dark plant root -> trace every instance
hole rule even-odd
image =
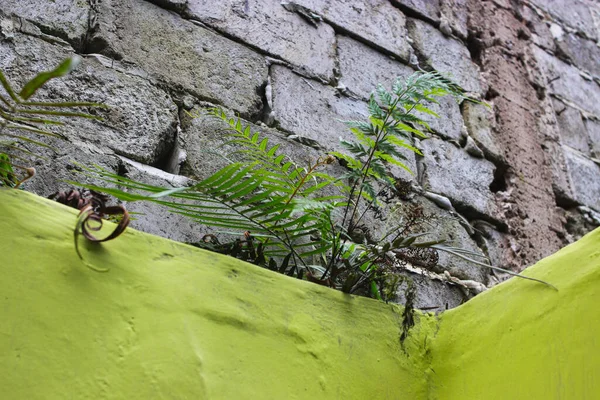
[[[98,272],[107,272],[109,269],[95,267],[85,261],[79,249],[78,242],[78,236],[81,234],[88,240],[95,243],[105,242],[116,238],[122,234],[126,229],[130,222],[130,217],[127,211],[123,205],[111,206],[106,205],[108,197],[97,192],[87,190],[80,192],[76,190],[71,190],[68,192],[57,192],[48,197],[60,203],[80,210],[76,225],[74,232],[74,243],[77,254],[87,267]],[[103,220],[108,216],[114,216],[116,215],[122,215],[118,224],[111,234],[103,238],[96,237],[93,233],[101,230],[103,225]]]
[[[405,352],[404,342],[409,335],[411,328],[415,326],[414,314],[415,316],[414,302],[416,298],[416,285],[409,279],[405,293],[406,301],[403,312],[402,317],[402,331],[400,337],[400,342],[402,347]]]

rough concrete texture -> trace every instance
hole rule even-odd
[[[189,178],[200,178],[215,170],[221,157],[207,154],[204,149],[216,150],[224,130],[214,121],[190,120],[183,110],[220,105],[242,117],[296,159],[307,162],[328,150],[340,151],[339,138],[353,139],[343,120],[362,119],[368,114],[365,100],[379,82],[389,87],[396,76],[406,76],[419,67],[440,71],[490,104],[491,108],[446,98],[432,108],[443,117],[439,120],[428,117],[434,138],[420,145],[431,153],[418,161],[408,152],[408,167],[420,173],[417,179],[397,167],[389,168],[394,177],[412,181],[415,193],[424,193],[423,185],[437,206],[431,210],[442,217],[454,207],[455,216],[467,219],[476,230],[463,223],[453,228],[461,232],[457,245],[486,253],[496,265],[520,270],[593,228],[598,186],[597,161],[600,157],[600,89],[597,69],[599,5],[587,0],[490,1],[468,0],[342,0],[245,1],[167,0],[42,1],[0,0],[0,67],[17,86],[41,70],[50,68],[73,51],[85,56],[82,65],[70,77],[50,82],[37,98],[107,102],[112,107],[107,111],[95,110],[105,121],[74,120],[63,130],[68,142],[49,141],[58,152],[43,151],[50,162],[32,161],[39,175],[24,186],[44,196],[66,187],[59,179],[78,179],[74,162],[102,165],[110,170],[168,187],[182,184]],[[166,213],[157,206],[132,203],[129,207],[146,212],[133,223],[141,229],[180,240],[196,240],[207,229]],[[439,299],[454,298],[454,288],[439,284]],[[487,276],[465,275],[487,283]],[[377,231],[378,220],[372,220],[370,230]],[[343,174],[342,166],[335,165],[335,174]],[[573,221],[591,221],[573,228]]]
[[[267,67],[264,57],[246,47],[173,14],[143,0],[110,0],[98,4],[98,22],[94,29],[90,46],[97,52],[136,64],[149,75],[177,88],[207,100],[222,104],[246,115],[258,114],[262,105],[259,88],[266,83]]]
[[[397,56],[404,61],[409,61],[411,50],[406,29],[406,16],[386,0],[294,0],[289,2],[305,7],[321,16],[326,20],[346,33],[350,34]]]
[[[210,26],[271,55],[287,61],[310,74],[316,75],[328,81],[332,79],[335,66],[335,34],[333,29],[325,23],[316,23],[312,25],[298,14],[287,10],[277,1],[269,1],[263,2],[255,1],[231,0],[215,2],[211,0],[188,0],[185,15],[193,19],[197,19]],[[303,40],[296,40],[299,36]]]
[[[558,249],[563,243],[564,233],[563,223],[553,188],[552,160],[544,144],[546,135],[554,136],[556,127],[542,121],[543,107],[538,96],[545,96],[544,87],[531,81],[531,76],[540,76],[533,59],[537,48],[531,41],[531,35],[523,35],[528,29],[524,20],[519,20],[514,10],[501,8],[492,2],[481,2],[473,0],[469,3],[470,13],[470,25],[475,41],[479,63],[489,86],[488,96],[493,99],[496,123],[495,136],[500,139],[496,143],[504,154],[508,168],[495,176],[494,191],[508,231],[518,244],[504,250],[505,265],[514,267],[532,262]],[[556,168],[557,174],[562,172],[561,168]]]
[[[422,63],[422,67],[430,67],[442,73],[469,92],[480,93],[482,90],[482,86],[479,76],[479,70],[477,66],[471,59],[468,50],[460,41],[445,36],[433,26],[420,20],[410,19],[408,25],[410,35],[414,43],[415,49]]]

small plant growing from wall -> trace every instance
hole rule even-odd
[[[0,137],[4,138],[0,142],[0,185],[17,188],[25,181],[34,176],[35,172],[33,168],[21,164],[27,161],[26,157],[43,158],[34,150],[41,147],[52,148],[38,139],[40,137],[48,137],[63,138],[60,134],[48,130],[44,127],[49,125],[60,126],[66,124],[57,117],[100,119],[90,114],[72,110],[81,107],[98,107],[102,105],[96,103],[82,102],[31,101],[31,97],[51,79],[63,77],[77,67],[81,60],[77,55],[65,60],[53,70],[40,73],[26,83],[20,91],[15,90],[0,70],[0,83],[4,89],[5,95],[0,94]]]
[[[378,238],[367,237],[362,229],[365,216],[370,212],[377,214],[382,197],[394,195],[398,189],[395,180],[387,173],[386,165],[393,165],[409,170],[403,161],[402,151],[420,152],[412,143],[412,137],[426,138],[424,132],[430,128],[416,113],[438,116],[426,106],[442,96],[451,95],[461,100],[467,99],[459,88],[435,72],[418,72],[406,79],[397,79],[389,91],[380,85],[368,102],[369,116],[367,120],[347,122],[356,140],[341,142],[347,153],[329,152],[305,166],[300,166],[248,126],[238,118],[230,118],[220,109],[209,110],[211,115],[229,125],[230,131],[225,143],[235,146],[236,160],[211,176],[189,187],[170,189],[140,183],[101,169],[90,169],[90,174],[127,190],[87,185],[88,189],[103,191],[125,201],[147,200],[166,206],[173,212],[188,216],[205,225],[234,232],[238,239],[221,244],[214,235],[207,235],[200,245],[285,274],[342,290],[347,293],[360,293],[387,300],[395,293],[400,278],[392,272],[397,259],[421,258],[433,263],[437,262],[437,250],[446,251],[485,267],[513,273],[475,260],[480,255],[444,245],[443,240],[426,241],[422,238],[432,232],[417,231],[423,210],[412,210],[412,220],[390,229]],[[339,160],[349,171],[344,177],[333,176],[327,172],[330,165]]]
[[[5,95],[0,94],[0,156],[0,187],[11,188],[18,188],[26,181],[35,175],[35,169],[24,164],[34,157],[49,162],[36,151],[42,148],[54,149],[39,139],[45,137],[64,139],[61,134],[47,130],[47,126],[64,126],[67,119],[78,118],[101,120],[102,118],[77,110],[82,107],[106,107],[102,104],[89,102],[70,102],[32,101],[31,99],[39,89],[52,79],[63,77],[75,69],[82,60],[78,55],[65,60],[53,70],[41,72],[26,83],[20,91],[15,91],[1,70],[0,73],[0,83],[4,89]],[[65,193],[57,193],[53,195],[60,203],[82,210],[75,229],[75,246],[78,254],[81,258],[77,245],[77,237],[80,233],[90,241],[99,242],[113,239],[125,230],[129,222],[128,214],[123,206],[106,206],[106,198],[98,193],[88,193],[82,194],[76,191]],[[100,239],[91,234],[100,227],[104,216],[116,214],[122,215],[117,229],[107,237]]]

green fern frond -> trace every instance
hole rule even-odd
[[[1,153],[5,155],[0,173],[11,176],[11,181],[17,182],[14,186],[18,187],[25,180],[34,175],[33,169],[13,164],[12,160],[20,160],[28,162],[14,152],[26,154],[33,157],[37,157],[35,151],[25,148],[20,144],[25,143],[54,150],[52,147],[29,136],[11,133],[16,130],[35,135],[63,138],[60,134],[48,131],[42,127],[49,125],[63,126],[64,122],[54,119],[55,117],[82,118],[100,120],[101,118],[84,112],[57,110],[53,109],[70,109],[80,107],[106,107],[101,104],[86,102],[50,102],[28,101],[36,92],[40,88],[52,79],[62,77],[72,71],[81,61],[81,57],[75,56],[65,60],[53,70],[42,72],[26,83],[17,94],[1,70],[0,72],[0,83],[9,97],[0,95],[0,136],[15,139],[9,142],[0,141]],[[26,171],[27,175],[24,179],[18,179],[13,169],[9,170],[7,166],[15,167]],[[1,182],[8,186],[7,180],[3,178]]]

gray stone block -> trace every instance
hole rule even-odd
[[[246,115],[258,114],[262,106],[260,88],[267,80],[267,66],[264,58],[246,47],[208,30],[143,0],[107,0],[98,4],[98,25],[92,39],[92,45],[98,47],[97,51],[135,64],[151,76],[204,99],[225,105]]]
[[[559,60],[538,47],[534,47],[534,54],[544,74],[551,93],[567,99],[573,102],[579,107],[596,115],[600,116],[600,91],[597,84],[584,79],[581,75],[578,69]]]
[[[428,200],[419,198],[418,202],[423,206],[425,213],[435,215],[430,229],[432,233],[424,237],[421,241],[436,240],[446,240],[445,244],[449,246],[458,248],[478,254],[483,255],[481,250],[473,239],[469,235],[457,217],[441,209]],[[434,269],[435,272],[442,273],[447,270],[453,277],[461,279],[468,279],[487,284],[489,272],[489,268],[485,268],[443,251],[438,251],[439,259],[438,265]],[[478,261],[483,261],[483,258],[477,258]]]
[[[306,8],[320,15],[328,22],[362,39],[367,42],[384,49],[399,57],[402,61],[408,61],[410,56],[410,46],[406,29],[406,18],[401,11],[386,0],[294,0],[289,2]]]
[[[566,207],[571,207],[576,201],[574,198],[572,187],[569,175],[567,171],[567,165],[565,159],[564,152],[560,143],[550,140],[546,140],[542,147],[549,163],[552,176],[552,188],[557,204]]]
[[[398,77],[405,79],[414,73],[413,69],[378,52],[359,42],[344,36],[338,36],[338,49],[341,78],[340,82],[353,93],[367,100],[378,84],[382,84],[390,91],[393,83]],[[430,108],[442,117],[438,118],[419,112],[420,117],[430,124],[433,131],[447,138],[459,139],[462,122],[459,106],[455,100],[448,96],[439,100],[440,104],[429,104]]]
[[[520,4],[516,6],[520,16],[526,22],[532,34],[533,43],[548,50],[553,50],[555,46],[554,39],[549,27],[550,21],[546,18],[544,18],[543,14],[536,11],[536,10],[525,4]]]
[[[411,10],[412,13],[415,13],[425,18],[435,22],[439,22],[440,18],[441,6],[440,0],[391,0],[392,4],[402,8],[405,7]]]
[[[35,94],[32,100],[101,102],[109,106],[109,110],[99,109],[87,110],[105,118],[102,122],[79,118],[66,119],[67,126],[55,128],[74,141],[84,141],[112,149],[116,152],[148,164],[158,164],[169,151],[174,142],[178,118],[177,107],[166,92],[158,88],[143,78],[125,73],[103,65],[96,58],[90,57],[84,59],[81,65],[66,78],[52,80]],[[39,72],[52,69],[65,59],[73,54],[63,48],[29,36],[18,34],[10,42],[6,41],[0,42],[0,68],[18,87]]]
[[[590,140],[591,154],[594,158],[600,159],[600,120],[586,119],[584,123],[587,130],[587,133]]]
[[[343,121],[352,120],[366,120],[368,112],[366,103],[341,96],[333,88],[313,81],[309,81],[295,74],[285,67],[275,66],[272,69],[273,95],[273,110],[277,124],[285,131],[313,140],[325,149],[346,152],[340,145],[340,138],[351,141],[356,139],[349,128]],[[389,166],[391,174],[398,178],[411,179],[414,177],[399,166]],[[414,153],[407,150],[401,152],[406,156],[405,165],[416,174],[416,163]]]
[[[566,161],[568,173],[571,181],[575,200],[579,203],[594,209],[600,212],[600,166],[584,156],[568,147],[563,146],[563,150]]]
[[[596,42],[586,39],[571,33],[566,33],[559,42],[557,39],[557,46],[560,52],[571,60],[574,65],[586,71],[595,76],[600,78],[600,48]]]
[[[294,65],[305,69],[308,73],[320,76],[326,80],[332,80],[335,63],[335,34],[332,28],[324,23],[316,23],[312,26],[298,14],[287,10],[277,1],[250,2],[239,0],[225,0],[216,2],[212,0],[189,0],[187,4],[186,15],[224,32],[269,54],[283,59]]]
[[[447,24],[455,35],[463,39],[467,39],[468,33],[467,21],[468,19],[467,0],[442,0],[440,30],[442,30],[444,24]]]
[[[158,235],[170,239],[187,243],[195,243],[200,241],[205,234],[213,233],[216,229],[203,226],[187,216],[171,212],[167,207],[148,201],[124,202],[128,211],[134,213],[135,219],[131,221],[131,227],[147,233]],[[157,186],[167,189],[177,187],[186,186],[184,177],[169,174],[157,169],[121,160],[121,171],[126,177],[145,184]]]
[[[275,65],[271,69],[272,74],[273,102],[273,111],[277,122],[283,130],[315,141],[328,150],[339,149],[339,137],[349,140],[354,138],[344,120],[363,120],[368,116],[368,112],[366,103],[341,96],[331,87],[301,77],[287,68]]]
[[[345,86],[353,93],[367,100],[371,93],[375,91],[377,84],[381,84],[389,90],[397,77],[406,78],[415,72],[413,69],[371,48],[360,42],[345,36],[338,36],[338,51],[340,72],[341,74],[340,82]]]
[[[41,28],[45,32],[60,37],[70,43],[76,48],[81,49],[88,29],[88,20],[90,12],[90,7],[89,2],[77,0],[55,0],[51,1],[27,0],[2,0],[0,3],[0,10],[9,15],[15,15],[32,22]]]
[[[480,79],[478,66],[471,61],[469,52],[465,46],[459,41],[455,39],[446,37],[434,27],[427,23],[414,19],[410,19],[408,23],[408,27],[410,35],[414,42],[415,50],[425,64],[453,80],[468,92],[481,93],[482,89]]]
[[[237,156],[233,153],[240,148],[226,143],[227,135],[231,128],[224,122],[207,114],[203,108],[195,108],[192,113],[198,118],[191,118],[188,114],[182,115],[182,129],[181,138],[188,156],[187,163],[188,173],[199,179],[205,179],[227,165],[232,161],[236,161]],[[320,151],[291,140],[281,131],[243,121],[243,126],[250,126],[252,133],[259,133],[260,141],[264,138],[268,139],[268,147],[279,145],[277,155],[284,154],[289,157],[284,161],[293,161],[299,166],[305,167],[315,163],[317,159],[326,155],[325,151]],[[321,169],[324,172],[334,175],[341,175],[342,171],[330,165]]]
[[[492,218],[496,216],[496,210],[493,195],[488,188],[493,181],[494,165],[487,160],[474,158],[461,149],[448,142],[433,138],[421,142],[424,152],[422,182],[425,189],[445,196],[451,199],[454,205],[460,208],[468,208]]]
[[[464,122],[469,135],[488,158],[500,161],[504,159],[503,153],[496,141],[493,131],[495,123],[495,118],[492,103],[491,108],[481,104],[466,102],[462,105]]]
[[[589,141],[586,128],[583,122],[580,111],[566,105],[559,100],[553,99],[553,104],[559,128],[559,135],[561,143],[565,144],[581,152],[586,155],[590,155]]]
[[[463,120],[461,114],[460,107],[456,99],[451,96],[445,96],[437,100],[439,104],[431,103],[425,105],[431,110],[439,115],[439,118],[431,115],[419,112],[415,114],[426,122],[427,122],[432,131],[445,138],[453,140],[459,140],[461,137],[461,130],[463,126]]]
[[[400,230],[405,229],[404,225],[411,217],[411,205],[416,205],[422,208],[425,218],[421,221],[421,225],[414,226],[410,232],[412,234],[430,232],[418,240],[418,242],[445,240],[446,245],[472,252],[479,255],[483,255],[481,250],[465,229],[456,215],[439,207],[431,201],[418,195],[409,203],[404,202],[385,206],[383,213],[387,218],[384,222],[373,219],[367,222],[367,226],[373,227],[371,232],[375,240],[382,238],[385,234],[396,228]],[[486,284],[490,268],[480,267],[473,263],[443,251],[438,251],[439,260],[436,266],[430,268],[432,272],[441,273],[447,271],[453,276],[460,279],[470,279]],[[396,236],[392,234],[387,240],[392,240]],[[421,267],[417,262],[414,266]],[[478,257],[479,262],[484,260]]]
[[[457,285],[439,280],[430,278],[426,276],[415,273],[405,272],[400,275],[408,276],[413,281],[417,288],[416,297],[414,304],[415,308],[420,309],[424,309],[428,312],[440,312],[454,308],[465,302],[467,298],[464,293]],[[406,283],[403,283],[398,289],[396,298],[392,301],[399,304],[405,304],[406,300],[404,292],[406,288]]]
[[[569,26],[583,33],[589,38],[596,40],[599,38],[598,31],[595,22],[592,9],[592,3],[582,0],[572,0],[568,1],[562,0],[532,0],[531,2],[549,13],[555,18]]]

